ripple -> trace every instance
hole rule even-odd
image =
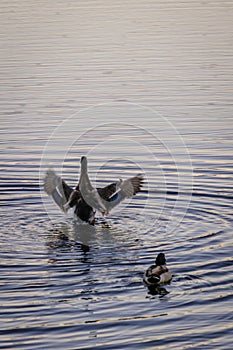
[[[162,2],[138,2],[131,11],[126,11],[127,4],[105,2],[98,8],[92,4],[58,1],[54,12],[50,5],[36,7],[37,22],[33,23],[35,6],[25,8],[22,3],[14,2],[10,7],[4,1],[2,23],[7,25],[1,37],[4,54],[10,50],[13,55],[9,61],[3,59],[4,75],[1,143],[3,147],[1,188],[2,204],[0,257],[1,309],[1,348],[24,349],[120,349],[230,349],[232,345],[232,211],[233,207],[232,166],[232,139],[228,106],[225,100],[230,85],[221,77],[228,77],[229,54],[219,56],[218,50],[210,51],[206,45],[214,32],[215,47],[219,45],[226,51],[230,49],[227,26],[231,21],[228,3],[213,2],[200,4],[196,2],[190,5],[177,2],[164,11]],[[79,159],[82,154],[91,154],[90,176],[100,187],[116,179],[141,172],[145,173],[145,183],[142,191],[134,198],[124,203],[106,219],[99,217],[97,226],[80,225],[69,215],[65,216],[41,190],[42,180],[39,176],[49,165],[61,172],[68,183],[75,186],[79,170]],[[97,103],[100,96],[116,100],[110,105],[95,106],[82,124],[80,111],[77,130],[67,129],[75,139],[64,157],[65,134],[58,138],[45,164],[40,164],[45,145],[55,128],[78,109]],[[143,274],[161,251],[165,252],[169,268],[174,276],[171,282],[152,295],[143,283]],[[156,105],[166,114],[165,118],[131,103],[118,99],[122,95]],[[115,17],[123,31],[103,31],[106,22],[116,26]],[[190,19],[199,17],[201,25],[198,29]],[[177,135],[186,143],[185,147],[177,144]],[[169,128],[172,122],[177,129],[176,136]],[[178,60],[166,53],[181,53]],[[225,63],[220,66],[211,64],[219,59]],[[157,46],[153,33],[157,22]],[[192,164],[185,159],[184,153],[190,154]],[[78,25],[75,15],[78,8],[80,16]],[[123,126],[117,120],[124,114]],[[78,64],[75,55],[76,46],[79,53]],[[81,129],[86,130],[84,136],[78,135]],[[219,12],[225,20],[219,22]],[[100,123],[94,130],[92,123]],[[114,127],[109,122],[115,118]],[[96,91],[90,95],[91,87]],[[177,76],[183,77],[179,83]]]
[[[230,344],[231,327],[226,327],[230,317],[229,311],[232,300],[232,265],[231,252],[232,248],[230,210],[229,199],[221,196],[221,202],[209,200],[212,196],[194,196],[185,216],[175,231],[167,234],[166,226],[172,218],[166,208],[171,209],[178,194],[171,192],[167,194],[167,203],[161,213],[158,206],[163,194],[152,190],[150,205],[144,206],[148,194],[144,193],[121,212],[113,213],[107,220],[107,224],[100,218],[97,226],[79,225],[69,217],[65,218],[53,206],[55,221],[51,223],[40,202],[39,187],[30,186],[26,188],[27,194],[22,193],[23,184],[5,187],[12,194],[9,200],[6,196],[3,220],[4,232],[1,237],[0,253],[3,260],[0,280],[3,285],[1,297],[3,319],[4,347],[11,345],[20,348],[20,343],[24,342],[24,349],[53,348],[58,338],[63,347],[72,346],[77,338],[81,348],[120,349],[124,346],[137,349],[158,347],[165,349],[173,345],[192,347],[194,341],[197,346],[213,345],[221,348],[221,344]],[[163,250],[167,257],[168,265],[174,275],[171,284],[165,287],[166,293],[150,295],[142,280],[144,270],[154,261],[156,254]],[[222,325],[217,332],[210,325],[214,316]],[[178,215],[184,211],[178,206],[174,215]],[[46,334],[52,334],[50,345]],[[219,210],[225,204],[225,211]],[[140,208],[144,208],[143,215]]]

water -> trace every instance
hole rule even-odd
[[[38,1],[23,1],[1,2],[1,114],[2,172],[1,189],[2,205],[0,254],[1,258],[1,336],[0,349],[225,349],[231,349],[232,339],[232,156],[232,3],[228,1],[177,2],[167,1],[124,2],[84,1],[61,1],[56,2]],[[64,216],[41,190],[42,177],[46,168],[51,166],[73,186],[78,179],[79,161],[82,154],[88,154],[90,176],[97,185],[104,185],[120,177],[125,178],[141,171],[145,176],[145,184],[142,192],[112,213],[104,224],[102,217],[94,228],[75,223],[70,215]],[[151,296],[142,282],[143,273],[161,250],[166,253],[168,265],[174,276],[170,285],[164,286],[167,292]]]

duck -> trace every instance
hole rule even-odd
[[[166,261],[165,254],[163,253],[159,253],[156,258],[155,263],[156,264],[152,265],[145,271],[143,279],[145,284],[150,288],[156,287],[160,285],[166,284],[170,282],[172,278],[172,274],[171,273],[168,269],[166,265]]]
[[[91,183],[88,173],[88,162],[86,156],[82,156],[81,159],[80,177],[77,186],[73,188],[67,184],[65,180],[60,177],[53,169],[48,169],[45,174],[43,186],[45,191],[53,200],[64,213],[67,213],[69,209],[74,208],[74,215],[83,222],[85,222],[91,225],[95,225],[96,221],[95,214],[96,216],[96,211],[100,212],[103,216],[107,216],[111,210],[125,199],[130,198],[137,194],[142,189],[144,177],[140,174],[123,180],[121,179],[106,186],[101,188],[95,188]]]

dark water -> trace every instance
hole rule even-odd
[[[228,1],[179,2],[165,1],[126,2],[82,1],[62,1],[57,2],[37,1],[23,1],[1,2],[1,156],[1,193],[2,203],[0,256],[1,260],[0,329],[0,349],[231,349],[233,328],[232,315],[232,231],[233,226],[232,145],[232,3]],[[106,224],[101,217],[95,228],[73,222],[72,215],[64,216],[40,189],[45,168],[52,167],[72,185],[78,180],[79,158],[84,154],[88,155],[90,177],[98,186],[139,173],[145,174],[145,184],[141,193],[115,210],[107,219]],[[161,250],[166,253],[168,265],[174,276],[172,282],[156,295],[149,294],[142,281],[143,273]]]

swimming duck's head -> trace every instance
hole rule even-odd
[[[166,264],[166,260],[165,255],[164,253],[159,253],[155,261],[155,263],[157,266],[164,265]]]

